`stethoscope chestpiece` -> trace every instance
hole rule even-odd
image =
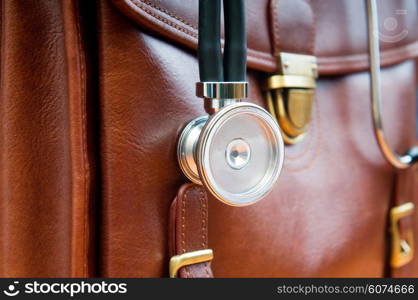
[[[281,171],[284,158],[284,145],[278,124],[266,110],[256,105],[245,102],[240,102],[224,107],[212,116],[200,117],[190,122],[183,131],[180,137],[178,145],[178,158],[180,166],[186,176],[192,181],[199,184],[203,184],[212,195],[224,203],[234,206],[244,206],[252,204],[266,196],[273,187]]]

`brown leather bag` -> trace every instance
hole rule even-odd
[[[412,240],[418,241],[418,210],[393,222],[394,208],[409,202],[418,204],[417,167],[398,171],[386,161],[375,138],[371,113],[366,5],[363,0],[269,0],[247,1],[249,101],[266,108],[266,79],[278,72],[277,57],[282,52],[315,56],[319,65],[311,122],[304,138],[294,145],[287,145],[283,170],[272,192],[258,204],[240,208],[230,207],[214,199],[200,186],[188,184],[177,163],[176,150],[179,134],[189,121],[204,114],[202,100],[195,97],[195,83],[199,80],[196,53],[198,0],[186,0],[12,1],[3,0],[1,8],[0,191],[0,275],[14,277],[38,276],[43,277],[168,277],[171,256],[211,248],[215,258],[181,268],[179,275],[185,277],[215,277],[346,276],[397,277],[418,275],[418,254],[400,267],[390,262],[400,246],[413,248]],[[418,42],[418,6],[415,0],[379,1],[383,107],[385,133],[394,152],[403,153],[416,143],[415,126]]]

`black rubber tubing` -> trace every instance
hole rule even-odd
[[[224,81],[223,74],[222,57],[220,37],[221,19],[221,0],[199,0],[199,30],[198,53],[200,80],[203,82],[214,81]]]
[[[246,81],[246,31],[245,8],[244,0],[224,0],[225,38],[224,58],[222,64],[222,55],[220,39],[221,0],[199,0],[199,32],[198,51],[200,79],[202,82],[213,81]]]
[[[225,34],[224,61],[223,67],[224,73],[224,81],[246,81],[246,47],[247,49],[246,32],[245,7],[244,0],[224,0],[224,12]]]

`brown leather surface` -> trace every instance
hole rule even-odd
[[[386,223],[395,173],[383,159],[374,140],[371,126],[367,74],[360,73],[345,77],[321,79],[317,92],[314,119],[307,141],[295,147],[287,147],[283,173],[271,196],[253,207],[234,210],[214,201],[209,204],[210,241],[216,255],[212,265],[216,276],[382,276],[384,272]],[[385,124],[393,146],[401,151],[414,141],[413,126],[414,101],[404,101],[400,104],[399,99],[415,99],[411,80],[405,75],[413,64],[407,63],[383,71],[385,91]],[[393,78],[405,81],[394,90],[389,90],[389,85]],[[238,239],[233,243],[225,236]],[[233,271],[239,269],[239,274]],[[404,124],[411,124],[409,128]]]
[[[312,126],[305,141],[295,146],[286,148],[286,158],[283,173],[272,193],[265,199],[254,206],[242,208],[229,207],[209,198],[209,247],[214,250],[215,258],[212,267],[217,277],[246,276],[384,276],[385,263],[387,214],[392,200],[395,172],[383,158],[375,141],[372,127],[369,94],[369,76],[366,71],[345,76],[323,77],[319,79]],[[167,216],[171,201],[180,185],[186,181],[176,163],[176,145],[178,136],[182,129],[191,119],[204,114],[202,102],[194,94],[194,86],[198,76],[197,62],[193,53],[143,31],[105,2],[101,2],[99,13],[100,37],[100,86],[102,113],[103,210],[101,239],[102,245],[101,276],[139,276],[144,277],[167,276],[169,256],[167,246]],[[410,61],[382,70],[385,128],[392,147],[402,154],[415,140],[415,65]],[[261,88],[265,75],[251,70],[248,75],[251,86],[249,101],[264,105]],[[343,42],[336,40],[337,47],[345,47]]]
[[[87,85],[89,82],[87,78],[84,43],[80,27],[82,26],[81,18],[77,1],[68,0],[64,0],[62,9],[64,22],[65,38],[65,45],[68,77],[67,81],[69,86],[68,91],[69,113],[70,119],[69,129],[72,145],[71,153],[72,175],[72,180],[71,243],[71,277],[86,277],[93,274],[93,270],[95,257],[92,257],[95,245],[92,234],[93,219],[94,213],[92,204],[93,188],[92,189],[93,181],[91,169],[93,161],[89,156],[89,147],[93,147],[92,142],[88,143],[87,122],[91,122],[91,119],[87,120]]]
[[[270,14],[269,19],[269,23],[271,35],[269,41],[271,41],[273,49],[273,55],[277,55],[281,52],[286,52],[304,54],[314,55],[315,49],[316,23],[316,17],[314,13],[310,2],[303,0],[270,0],[268,11]],[[293,16],[299,16],[296,18]]]
[[[286,25],[288,38],[283,39],[283,48],[299,52],[298,47],[303,47],[312,37],[299,34],[298,26],[304,26],[306,20],[315,19],[317,23],[316,32],[315,52],[318,57],[319,72],[324,75],[348,73],[367,70],[368,65],[366,11],[365,2],[361,0],[340,1],[330,0],[293,0],[247,0],[248,38],[248,66],[261,71],[270,72],[275,71],[276,67],[271,36],[271,13],[270,6],[276,6],[275,2],[290,13],[277,11],[277,15],[292,23]],[[110,0],[119,10],[137,24],[137,29],[146,29],[156,33],[160,36],[178,44],[193,49],[197,49],[197,19],[198,1],[194,0]],[[382,65],[387,66],[418,55],[418,21],[416,17],[418,10],[418,3],[413,0],[392,0],[379,3],[379,26],[381,35],[389,38],[390,42],[381,42],[382,52],[381,59]],[[397,26],[385,28],[384,23],[389,18],[394,18]],[[406,37],[397,39],[397,35],[402,35],[403,30],[407,32]],[[312,15],[307,13],[306,6],[312,6]]]
[[[156,9],[154,1],[134,1],[163,17],[158,22],[138,8],[126,10],[128,0],[115,3],[134,23],[107,1],[97,1],[97,9],[85,11],[85,20],[79,16],[88,4],[93,8],[96,4],[90,1],[3,1],[1,7],[0,164],[0,276],[34,277],[91,276],[118,277],[129,276],[152,277],[167,276],[169,258],[168,233],[170,204],[180,186],[186,181],[176,162],[176,144],[179,133],[191,119],[204,114],[202,102],[194,94],[198,74],[194,35],[172,26],[173,22],[196,24],[196,13],[181,9],[192,0],[158,1],[171,7]],[[386,276],[387,215],[394,202],[396,173],[382,157],[373,135],[369,96],[369,75],[365,72],[351,73],[367,68],[364,10],[363,1],[343,1],[318,0],[311,2],[317,22],[315,51],[320,55],[320,72],[313,121],[306,139],[298,145],[286,148],[286,157],[283,173],[272,193],[253,207],[229,208],[213,198],[208,199],[209,241],[215,255],[212,267],[218,277],[284,276]],[[415,140],[415,121],[416,65],[409,58],[416,54],[418,30],[415,1],[389,1],[380,7],[381,21],[399,8],[407,8],[407,15],[399,18],[400,28],[408,28],[408,35],[398,42],[382,44],[384,115],[385,130],[393,148],[402,154]],[[261,89],[266,73],[274,68],[267,11],[267,0],[252,2],[248,17],[252,20],[250,36],[250,101],[264,106]],[[418,258],[417,254],[413,262],[404,269],[393,272],[394,276],[418,276]],[[416,193],[406,192],[417,203],[416,181],[405,181]],[[94,236],[94,212],[100,215],[96,240]],[[343,76],[323,76],[338,73],[350,73]],[[416,241],[418,232],[414,215]],[[98,15],[95,27],[94,10]],[[101,103],[97,108],[96,95]],[[101,205],[94,207],[97,198]]]
[[[169,230],[171,234],[169,242],[170,244],[170,256],[178,255],[194,251],[208,249],[208,200],[206,192],[202,186],[190,183],[186,183],[180,187],[176,197],[171,206],[170,211],[170,219]],[[179,271],[178,277],[185,278],[208,278],[213,277],[211,266],[211,262],[204,262],[183,267]]]
[[[1,4],[2,35],[1,39],[0,138],[0,276],[27,277],[52,277],[91,276],[91,243],[89,216],[90,193],[92,180],[86,136],[86,93],[82,43],[79,34],[77,11],[74,1],[11,1],[4,0]]]

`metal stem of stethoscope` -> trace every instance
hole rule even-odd
[[[410,148],[407,153],[403,155],[399,155],[392,150],[389,145],[384,134],[382,120],[382,103],[380,69],[380,58],[379,35],[378,22],[377,5],[376,0],[367,0],[368,22],[369,55],[370,59],[371,87],[371,95],[372,113],[375,135],[380,149],[386,160],[394,167],[398,169],[406,169],[413,165],[418,159],[418,147],[416,146]]]

